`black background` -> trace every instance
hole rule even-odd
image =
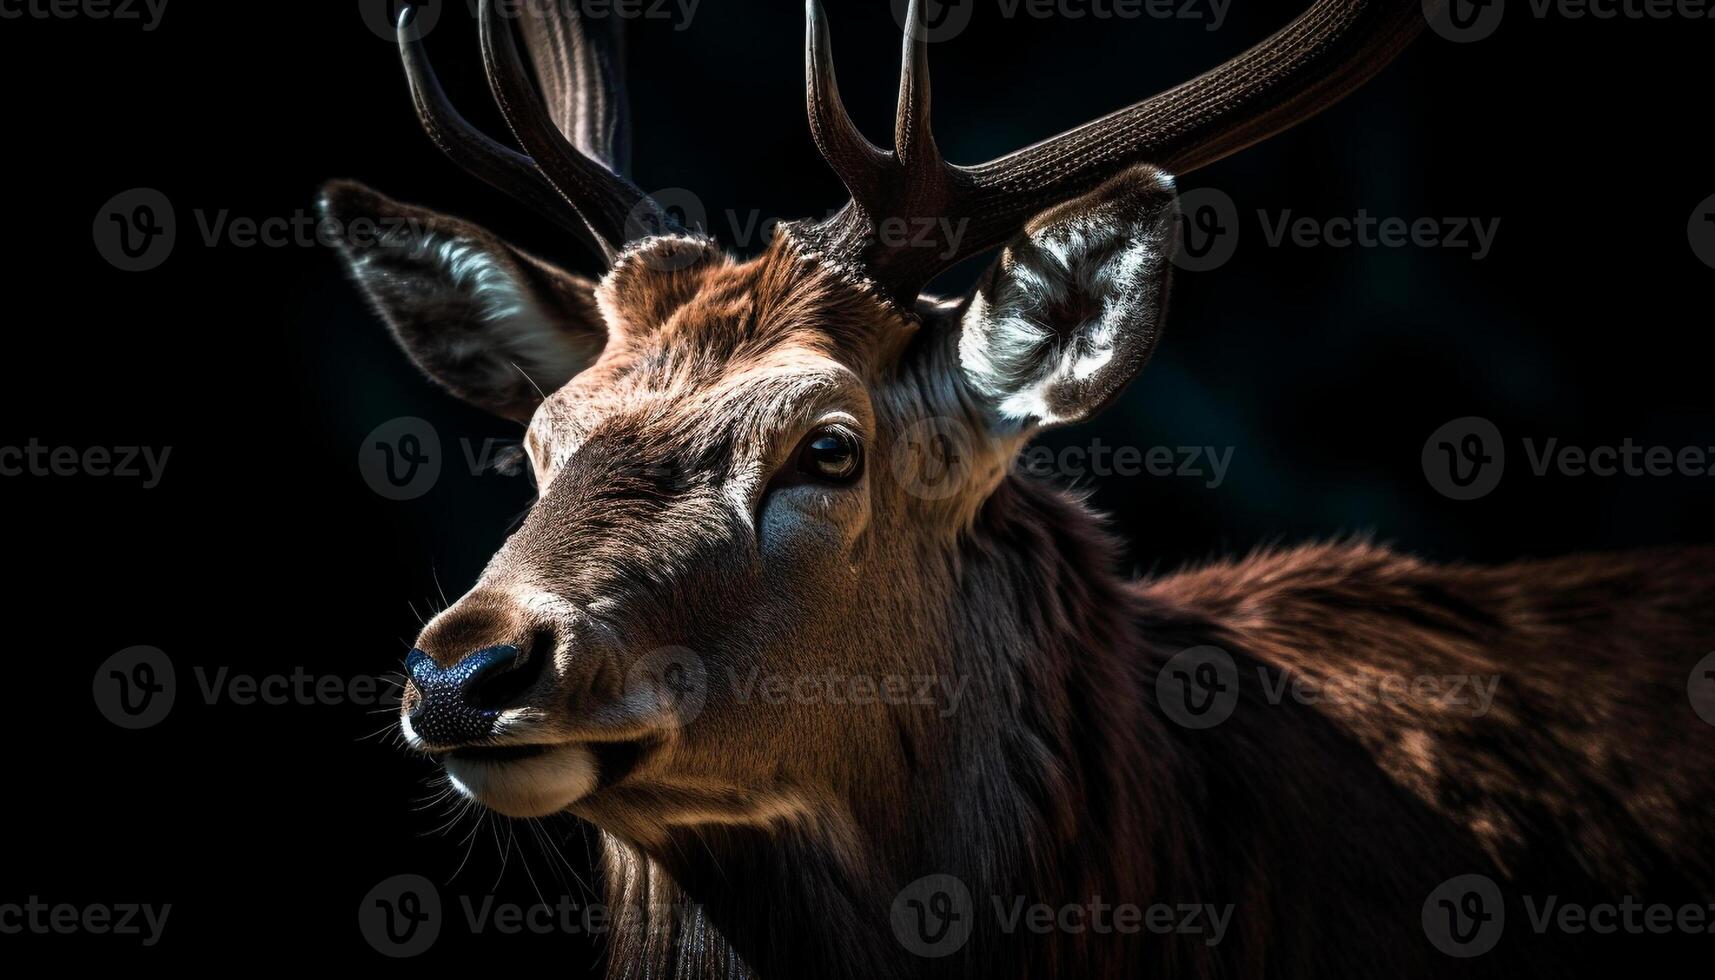
[[[196,672],[353,678],[396,670],[419,618],[466,588],[533,494],[525,478],[468,471],[458,440],[517,440],[518,428],[459,405],[415,375],[323,248],[205,242],[198,218],[308,216],[320,182],[343,175],[483,223],[529,247],[593,271],[551,228],[443,160],[418,131],[393,47],[366,28],[356,3],[251,4],[174,1],[151,33],[128,21],[0,19],[0,79],[6,94],[8,233],[1,244],[10,311],[0,366],[0,445],[172,447],[162,484],[93,477],[0,477],[8,549],[3,901],[173,903],[155,961],[249,957],[289,967],[379,959],[358,931],[357,908],[370,888],[393,874],[419,873],[439,885],[447,919],[429,960],[549,955],[573,974],[600,955],[584,938],[468,935],[458,896],[520,902],[584,892],[586,833],[570,822],[551,824],[564,864],[525,830],[503,863],[508,824],[465,817],[443,835],[447,805],[428,805],[430,768],[398,751],[372,705],[206,703]],[[1304,127],[1182,180],[1182,188],[1219,187],[1238,203],[1242,229],[1235,257],[1216,271],[1179,275],[1166,342],[1139,380],[1099,422],[1046,437],[1051,446],[1232,446],[1232,468],[1219,488],[1182,476],[1084,478],[1146,572],[1273,542],[1368,532],[1435,559],[1482,561],[1711,539],[1710,477],[1535,477],[1521,443],[1715,445],[1707,340],[1711,270],[1687,246],[1687,221],[1715,187],[1704,130],[1712,22],[1536,19],[1517,1],[1494,38],[1460,46],[1428,34],[1373,84]],[[636,175],[643,187],[693,189],[723,240],[747,252],[724,217],[821,215],[844,197],[811,145],[803,110],[801,9],[794,3],[703,0],[687,28],[644,18],[630,32]],[[969,30],[933,51],[938,140],[954,161],[983,160],[1165,87],[1259,40],[1287,19],[1285,4],[1236,0],[1221,31],[1197,21],[1002,18],[998,4],[979,1]],[[1468,249],[1268,247],[1255,213],[1351,217],[1361,208],[1376,216],[1501,219],[1492,255],[1475,262]],[[876,137],[888,130],[899,30],[885,3],[829,3],[843,90],[860,124]],[[141,643],[166,650],[178,672],[177,702],[165,722],[139,732],[112,726],[91,702],[91,676],[113,652]],[[1438,425],[1474,414],[1498,425],[1511,457],[1498,490],[1474,502],[1448,500],[1426,481],[1419,452]],[[365,433],[402,415],[428,419],[443,440],[444,474],[429,494],[403,503],[372,493],[357,470]],[[92,245],[91,223],[111,196],[141,186],[164,192],[179,220],[173,255],[153,272],[118,272]],[[501,132],[480,77],[474,22],[455,2],[428,41],[450,90],[471,118]],[[66,961],[135,955],[134,938],[1,936]]]

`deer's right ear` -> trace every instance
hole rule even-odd
[[[598,357],[608,337],[593,296],[595,284],[519,252],[478,226],[426,209],[400,204],[360,184],[341,181],[325,186],[319,204],[322,217],[351,274],[414,363],[456,396],[504,417],[527,421],[544,395],[555,390]]]
[[[1085,419],[1113,400],[1149,358],[1160,336],[1169,287],[1177,209],[1172,177],[1153,167],[1135,165],[1089,193],[1037,215],[1002,252],[963,314],[958,348],[965,381],[994,414],[996,426],[1014,432]]]

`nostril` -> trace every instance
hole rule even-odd
[[[423,713],[435,689],[440,670],[424,650],[413,648],[406,659],[406,675],[403,697],[408,717],[415,718]]]
[[[473,707],[483,711],[497,711],[514,705],[526,695],[542,675],[547,661],[553,657],[554,647],[552,635],[540,630],[526,650],[493,664],[471,680],[466,690],[466,698]]]

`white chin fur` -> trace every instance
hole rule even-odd
[[[535,817],[548,815],[564,809],[593,790],[598,779],[595,758],[588,749],[578,746],[561,746],[534,757],[501,763],[471,761],[449,758],[443,763],[452,785],[465,796],[504,815],[515,817]]]

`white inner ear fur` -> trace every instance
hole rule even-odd
[[[446,289],[472,307],[475,317],[495,328],[486,334],[449,337],[450,351],[455,359],[486,364],[485,380],[499,387],[513,383],[519,371],[546,394],[581,368],[579,351],[567,344],[561,327],[547,314],[520,278],[518,268],[473,238],[434,232],[415,240],[416,258],[443,270]]]
[[[483,319],[493,323],[527,316],[540,320],[540,312],[516,279],[514,271],[503,267],[487,249],[474,240],[465,237],[435,234],[419,240],[418,248],[423,252],[422,258],[437,263],[445,272],[449,285],[476,303]]]
[[[1091,201],[1088,207],[1076,207],[1004,249],[993,287],[978,291],[963,317],[959,347],[962,366],[970,385],[990,402],[1005,421],[1021,424],[1034,420],[1045,426],[1066,420],[1049,408],[1048,396],[1059,381],[1087,381],[1109,367],[1131,332],[1157,330],[1161,311],[1157,306],[1173,245],[1172,205],[1151,211],[1126,208],[1138,195],[1122,193],[1117,199]],[[1088,311],[1079,322],[1053,322],[1060,311]],[[1156,188],[1172,194],[1172,178],[1156,173]]]

